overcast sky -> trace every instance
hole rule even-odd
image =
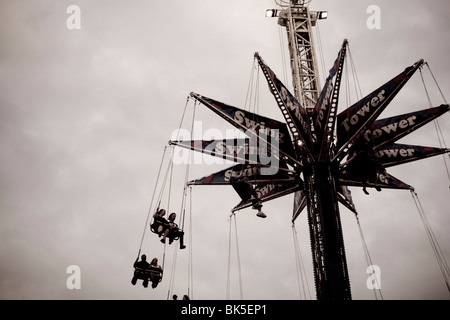
[[[174,292],[180,296],[188,292],[188,254],[193,256],[193,285],[189,289],[193,299],[225,299],[227,293],[230,210],[241,200],[231,187],[193,187],[192,233],[186,230],[186,241],[190,249],[177,252],[176,267],[172,273],[176,244],[166,247],[164,279],[156,289],[131,286],[132,268],[145,229],[142,253],[163,260],[163,246],[145,224],[164,147],[180,123],[187,97],[191,91],[243,108],[252,71],[254,52],[258,52],[281,79],[291,76],[283,73],[281,42],[287,52],[284,28],[278,26],[276,19],[264,17],[265,10],[277,7],[273,0],[108,1],[58,0],[20,1],[0,0],[0,299],[167,299],[170,280],[174,276]],[[421,58],[428,62],[445,96],[449,96],[450,5],[447,0],[345,1],[317,0],[310,5],[311,10],[329,10],[329,18],[319,22],[320,44],[323,54],[319,69],[329,70],[343,41],[347,37],[363,95],[368,94]],[[360,188],[351,188],[372,262],[381,267],[381,285],[384,299],[446,299],[450,297],[410,192],[403,190],[370,191],[367,197]],[[254,210],[246,209],[236,213],[243,299],[300,299],[291,222],[293,194],[263,205],[267,219],[256,218]],[[442,155],[388,170],[391,174],[414,187],[446,258],[450,259],[449,180]],[[353,299],[374,299],[373,292],[366,287],[367,265],[354,214],[341,206],[341,216]],[[428,108],[429,104],[420,75],[416,74],[381,116],[386,117]],[[315,298],[309,235],[304,211],[296,223],[310,294]],[[281,120],[282,115],[261,76],[259,114]],[[430,124],[400,141],[404,143],[439,147],[434,124]],[[185,165],[177,165],[174,174],[170,211],[180,212]],[[204,129],[225,130],[232,127],[200,105],[195,116]],[[231,252],[230,298],[240,299],[238,266],[233,234]],[[81,10],[81,29],[70,30],[66,24],[68,6],[76,4]],[[226,165],[190,165],[190,179],[199,178],[228,166]],[[80,266],[81,289],[68,290],[66,269],[72,265]],[[381,30],[367,28],[368,5],[378,5],[381,10]],[[433,107],[443,103],[428,70],[424,69],[424,77]],[[450,138],[450,120],[448,113],[438,120],[446,139]],[[193,107],[190,103],[183,126],[189,129]],[[339,110],[347,108],[343,98]]]

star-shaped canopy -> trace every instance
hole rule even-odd
[[[244,132],[247,138],[241,139],[174,141],[169,143],[182,147],[236,162],[233,166],[207,176],[188,182],[194,185],[232,185],[243,201],[234,207],[233,211],[249,207],[260,209],[262,203],[295,192],[293,221],[306,205],[302,176],[303,169],[311,163],[322,162],[330,162],[336,183],[339,201],[348,208],[356,213],[348,186],[362,186],[366,193],[366,187],[400,189],[411,189],[412,187],[387,173],[386,168],[449,152],[449,149],[395,143],[400,139],[448,111],[448,104],[383,119],[377,119],[417,70],[425,63],[422,59],[408,67],[381,86],[342,112],[337,113],[340,86],[347,45],[345,40],[330,71],[314,109],[306,110],[277,77],[257,52],[255,56],[278,106],[284,117],[285,123],[238,108],[192,92],[191,96],[235,127]]]

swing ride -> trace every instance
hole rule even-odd
[[[267,16],[278,17],[279,26],[286,27],[292,75],[293,94],[257,52],[254,57],[284,118],[285,123],[192,92],[187,100],[203,105],[243,133],[245,138],[213,140],[170,140],[169,146],[187,149],[234,162],[232,166],[201,178],[188,181],[188,168],[180,216],[180,230],[184,229],[187,191],[198,185],[227,185],[232,187],[242,200],[231,210],[233,214],[238,211],[247,208],[255,209],[258,217],[267,218],[266,214],[262,212],[263,203],[288,195],[294,195],[293,223],[306,207],[310,239],[316,294],[318,300],[352,300],[339,206],[343,205],[358,216],[348,187],[362,187],[364,192],[369,195],[367,188],[409,190],[419,211],[449,291],[450,271],[413,187],[388,173],[389,168],[450,152],[445,146],[431,147],[398,143],[397,141],[448,112],[450,108],[443,95],[444,103],[438,106],[380,119],[380,115],[415,74],[425,68],[432,74],[429,64],[421,59],[394,74],[391,79],[344,110],[338,113],[341,83],[345,64],[348,60],[349,44],[345,39],[322,87],[319,83],[317,61],[312,33],[312,28],[322,19],[326,19],[326,12],[313,12],[309,10],[310,0],[278,0],[278,10],[268,10]],[[144,226],[156,234],[162,233],[162,226],[149,221],[150,213]],[[166,172],[161,192],[170,178],[172,161]],[[162,192],[157,202],[160,210]],[[161,166],[156,180],[160,180]],[[371,261],[366,247],[366,257]]]

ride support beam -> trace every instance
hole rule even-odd
[[[310,232],[311,247],[314,270],[314,275],[317,300],[351,300],[351,292],[341,223],[336,188],[333,176],[331,172],[331,167],[329,163],[314,163],[304,170],[305,187],[305,191],[307,195],[308,206],[308,220]]]
[[[312,110],[317,102],[320,92],[320,83],[319,83],[317,62],[312,33],[312,27],[315,23],[315,16],[312,17],[307,6],[293,4],[286,9],[280,12],[278,23],[282,26],[286,27],[290,56],[290,61],[293,81],[294,95],[304,108],[308,110]]]

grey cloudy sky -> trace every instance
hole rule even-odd
[[[264,17],[265,9],[276,7],[273,0],[110,1],[56,0],[24,1],[1,0],[0,10],[0,299],[166,299],[171,276],[175,278],[173,293],[184,295],[188,289],[188,254],[192,252],[194,285],[189,289],[195,299],[225,299],[227,287],[230,211],[239,201],[237,194],[228,187],[194,187],[191,249],[177,252],[176,268],[171,272],[176,245],[167,246],[165,258],[165,278],[156,289],[132,286],[130,282],[164,147],[179,124],[188,94],[193,91],[239,107],[244,105],[256,50],[279,76],[283,78],[282,52],[280,46],[280,30],[276,20]],[[421,58],[428,62],[445,96],[449,95],[450,3],[446,0],[346,1],[316,0],[310,6],[312,10],[329,10],[329,19],[320,22],[319,29],[325,71],[330,68],[344,38],[348,38],[362,92],[367,94]],[[359,188],[351,188],[373,264],[380,265],[382,289],[384,299],[449,299],[449,295],[412,197],[408,191],[371,191],[368,197]],[[243,294],[244,299],[299,299],[291,221],[293,196],[289,195],[263,205],[268,219],[258,219],[253,210],[247,209],[237,213],[237,223]],[[388,170],[397,178],[415,187],[445,256],[450,258],[449,178],[441,155]],[[367,266],[354,214],[341,206],[341,211],[353,299],[374,299],[373,292],[366,287]],[[384,112],[383,117],[424,109],[430,106],[418,72]],[[306,214],[301,214],[296,224],[311,295],[315,296]],[[259,114],[279,119],[283,118],[261,76]],[[434,126],[430,123],[401,142],[439,147]],[[196,119],[201,121],[203,130],[232,128],[211,112],[200,107]],[[175,166],[171,211],[179,211],[185,166]],[[149,257],[163,258],[163,246],[155,235],[147,231],[142,249]],[[81,30],[69,30],[66,25],[68,5],[77,4],[81,10]],[[368,5],[378,5],[381,10],[381,30],[371,30],[366,27]],[[77,264],[81,270],[81,290],[68,290],[66,268]],[[230,298],[240,298],[235,245],[231,262]],[[222,165],[191,165],[189,178],[198,178],[226,167]],[[433,106],[444,103],[425,68],[424,76]],[[447,113],[438,121],[446,139],[450,132],[449,117]]]

